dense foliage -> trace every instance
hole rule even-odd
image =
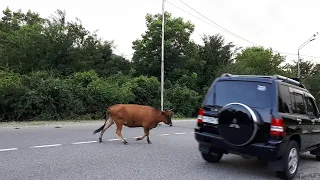
[[[0,22],[0,121],[15,121],[87,118],[91,119],[103,118],[105,110],[108,106],[118,103],[131,103],[149,105],[160,109],[161,21],[161,15],[146,14],[146,21],[147,31],[138,39],[133,42],[134,55],[131,61],[113,53],[113,41],[102,41],[96,34],[89,31],[83,27],[79,20],[66,22],[66,12],[59,10],[50,18],[44,18],[32,11],[22,12],[21,10],[14,12],[7,7],[3,12]],[[215,78],[225,72],[241,74],[280,74],[294,77],[296,73],[296,65],[284,64],[285,58],[279,54],[274,54],[271,49],[266,49],[262,47],[249,47],[241,50],[231,42],[226,42],[221,34],[209,35],[203,35],[203,45],[197,44],[190,39],[195,27],[192,23],[179,17],[174,17],[169,13],[165,13],[165,108],[174,108],[175,116],[194,117],[207,89]],[[303,80],[319,101],[320,99],[320,66],[313,63],[304,61],[301,65]]]

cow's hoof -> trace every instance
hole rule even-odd
[[[137,140],[135,141],[143,140],[139,137],[135,139]]]
[[[168,126],[172,126],[172,124],[171,124]]]
[[[151,141],[148,141],[148,144],[152,144]]]
[[[101,143],[102,142],[102,138],[99,138],[99,142]]]
[[[128,143],[127,141],[123,141],[123,142],[126,146]]]

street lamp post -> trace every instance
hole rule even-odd
[[[298,68],[298,77],[297,77],[300,81],[300,75],[301,77],[300,72],[300,55],[299,51],[304,47],[310,42],[314,40],[315,40],[316,35],[320,33],[316,32],[317,33],[313,34],[314,35],[305,42],[298,48],[298,64],[297,62]]]
[[[164,15],[164,10],[165,0],[162,0],[162,41],[161,58],[161,111],[163,111],[164,107],[163,109],[164,93],[164,18],[165,20]]]

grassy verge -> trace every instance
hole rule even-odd
[[[104,119],[100,119],[96,120],[64,120],[40,121],[42,120],[36,121],[18,122],[0,122],[0,127],[18,127],[35,126],[48,126],[52,125],[53,126],[72,125],[79,125],[88,124],[99,123],[103,123],[104,121]],[[179,118],[175,118],[171,119],[174,121],[185,120],[193,120],[197,118],[187,118],[177,117]]]
[[[48,121],[44,121],[38,120],[40,121],[35,121],[17,122],[0,122],[0,127],[16,127],[33,126],[38,126],[53,125],[57,125],[82,124],[99,123],[103,123],[103,122],[102,118],[101,120],[62,120],[60,121],[56,120]]]

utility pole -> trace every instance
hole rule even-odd
[[[164,12],[165,0],[162,0],[162,42],[161,59],[161,111],[165,110],[164,109],[163,105],[164,103],[163,104],[164,98],[164,18],[165,20],[164,16]]]

